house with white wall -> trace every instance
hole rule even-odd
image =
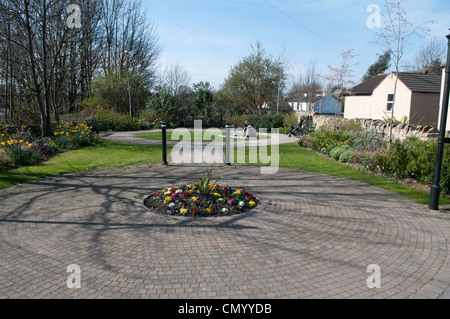
[[[344,118],[351,119],[373,119],[379,120],[390,119],[393,111],[395,120],[401,120],[407,118],[409,124],[438,127],[439,107],[442,77],[434,73],[426,71],[418,71],[416,72],[400,72],[398,76],[397,92],[394,109],[393,108],[395,83],[397,79],[395,71],[389,74],[380,74],[354,87],[345,95],[345,105]]]
[[[294,111],[299,111],[308,112],[309,110],[309,103],[307,102],[287,102]]]

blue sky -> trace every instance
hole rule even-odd
[[[144,0],[144,5],[151,19],[155,22],[163,50],[160,63],[177,63],[188,72],[193,83],[209,81],[217,90],[227,76],[231,67],[253,51],[250,45],[257,40],[261,42],[267,53],[276,58],[283,56],[289,67],[288,72],[294,74],[311,61],[316,63],[318,72],[325,76],[328,72],[328,65],[338,66],[341,60],[340,54],[341,50],[354,49],[357,56],[353,61],[359,64],[354,66],[355,82],[359,81],[368,68],[384,50],[380,45],[372,43],[376,29],[367,28],[367,20],[370,15],[367,11],[368,5],[377,4],[383,10],[384,0],[193,0]],[[443,44],[447,43],[445,36],[450,33],[450,8],[448,0],[403,0],[403,6],[408,13],[408,19],[415,24],[433,20],[430,36],[442,37]],[[407,48],[403,63],[413,60],[417,51],[428,38],[415,38]]]

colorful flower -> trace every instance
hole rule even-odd
[[[250,207],[253,207],[256,203],[254,201],[250,201],[249,203]]]

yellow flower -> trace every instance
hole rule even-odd
[[[237,195],[241,194],[241,190],[238,190],[233,193],[236,195]]]
[[[218,193],[217,193],[212,194],[218,197],[220,197],[222,196]]]
[[[187,213],[187,209],[180,209],[180,213],[183,214]]]
[[[199,199],[195,197],[192,197],[191,200],[193,201],[197,201]]]
[[[172,198],[169,196],[168,195],[165,199],[166,202],[170,202]]]
[[[253,207],[256,203],[254,201],[250,201],[249,203],[250,207]]]
[[[166,191],[165,193],[164,191],[164,195],[169,195],[172,193],[170,191]]]
[[[206,210],[208,213],[212,211],[212,209],[210,208],[206,208]]]

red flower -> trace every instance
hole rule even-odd
[[[188,192],[183,192],[182,195],[186,197],[190,196],[191,194]]]
[[[241,193],[248,195],[250,194],[246,191],[244,191]]]
[[[194,216],[200,212],[198,210],[194,210],[193,213]]]
[[[246,197],[251,200],[252,200],[256,199],[254,197],[250,195],[251,196]]]
[[[187,205],[187,203],[186,202],[182,202],[182,204],[185,208]]]

